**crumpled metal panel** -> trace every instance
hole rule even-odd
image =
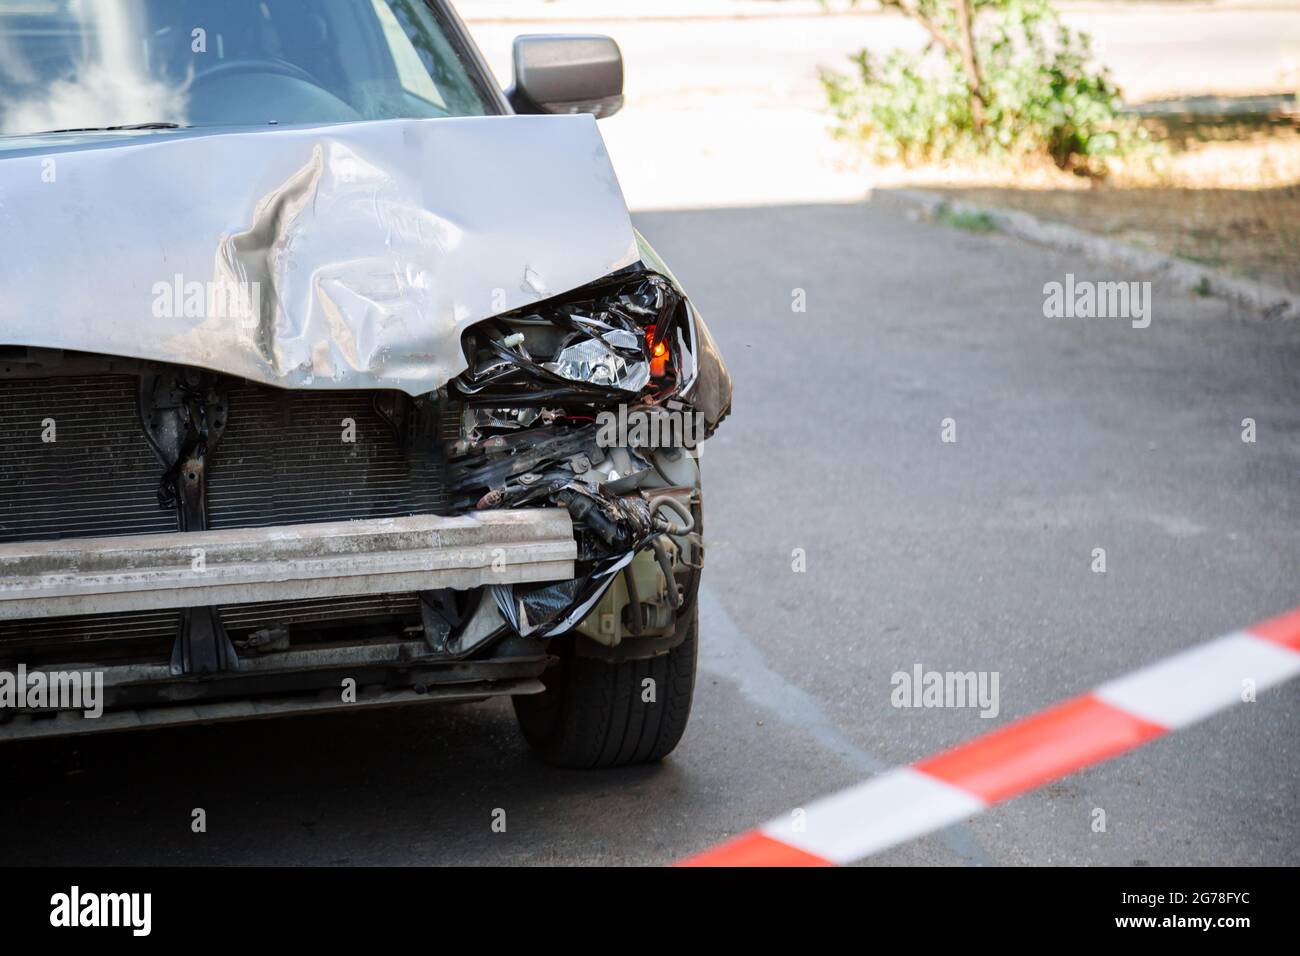
[[[733,388],[732,378],[708,329],[698,311],[694,311],[694,327],[696,335],[696,349],[697,373],[690,386],[684,390],[682,396],[705,418],[705,438],[710,437],[719,425],[730,413],[732,408]]]
[[[587,284],[640,258],[624,200],[593,117],[577,115],[401,120],[232,132],[184,131],[49,150],[0,151],[0,344],[58,348],[194,365],[273,385],[296,388],[396,388],[418,395],[441,386],[466,368],[459,337],[468,325]]]

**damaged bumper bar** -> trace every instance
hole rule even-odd
[[[536,508],[447,517],[429,515],[263,528],[0,544],[0,620],[403,592],[439,588],[467,589],[480,586],[573,579],[576,545],[570,516],[561,508]]]
[[[454,684],[411,690],[386,690],[356,702],[344,703],[335,698],[310,698],[296,697],[208,702],[107,712],[96,720],[84,720],[76,711],[63,711],[45,718],[22,715],[11,721],[0,724],[0,741],[61,737],[81,734],[217,723],[231,721],[375,709],[406,705],[476,701],[495,696],[512,696],[541,693],[545,687],[538,679],[519,679],[506,681]]]

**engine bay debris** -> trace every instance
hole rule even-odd
[[[504,625],[519,636],[544,637],[571,629],[593,607],[620,572],[643,551],[652,555],[664,585],[628,615],[630,625],[669,627],[687,589],[681,579],[699,570],[704,547],[696,523],[699,501],[698,448],[686,436],[707,437],[731,408],[730,378],[699,317],[673,279],[640,264],[543,303],[498,316],[467,329],[463,341],[468,369],[449,383],[441,397],[455,430],[445,437],[448,483],[454,508],[482,510],[545,506],[564,507],[573,521],[579,543],[576,580],[555,585],[493,586],[490,591]],[[665,423],[700,420],[698,429],[665,427]]]

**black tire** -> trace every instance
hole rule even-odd
[[[698,612],[694,607],[688,612],[686,637],[674,648],[655,658],[612,663],[568,653],[542,676],[548,690],[541,694],[513,697],[514,710],[524,737],[546,762],[563,768],[588,769],[629,766],[659,761],[673,751],[686,728],[692,704],[697,655]],[[643,680],[654,679],[655,702],[643,702]]]

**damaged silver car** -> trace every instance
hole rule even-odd
[[[502,94],[451,8],[440,0],[41,0],[0,6],[0,671],[21,694],[0,694],[0,740],[510,695],[525,738],[548,760],[564,767],[614,766],[656,760],[673,750],[686,726],[694,682],[703,523],[698,446],[730,411],[731,381],[704,322],[671,273],[634,229],[594,119],[622,105],[622,57],[603,36],[519,37],[513,87]],[[63,698],[75,679],[103,689],[94,709]]]

